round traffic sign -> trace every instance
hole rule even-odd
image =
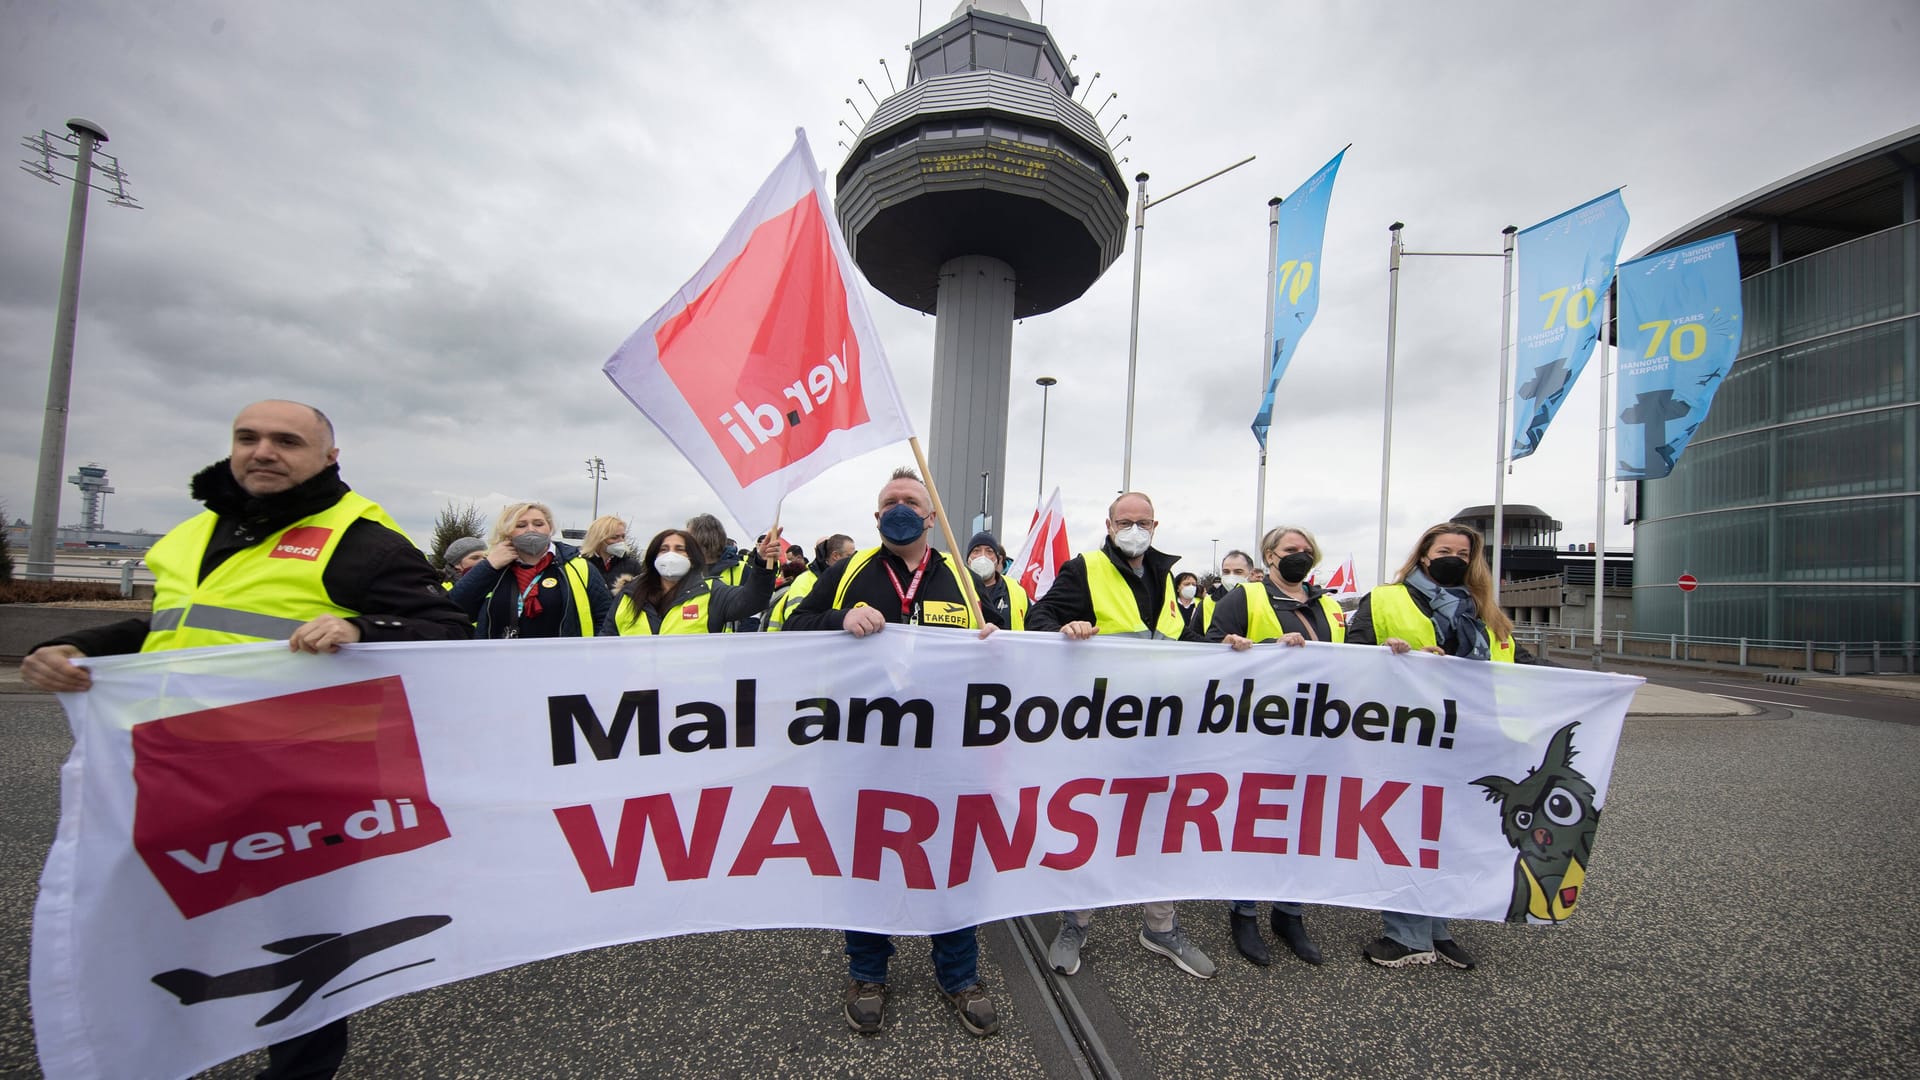
[[[1677,584],[1680,590],[1684,592],[1692,592],[1697,586],[1698,582],[1694,575],[1688,574],[1683,574],[1679,576]]]

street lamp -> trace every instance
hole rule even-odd
[[[1039,467],[1039,478],[1037,482],[1036,507],[1040,506],[1045,497],[1044,486],[1044,473],[1048,406],[1051,387],[1057,384],[1057,379],[1050,376],[1041,376],[1034,381],[1043,389],[1043,419],[1040,444]]]
[[[126,176],[114,156],[98,152],[96,146],[109,140],[103,129],[89,120],[74,118],[66,122],[71,135],[58,136],[43,129],[38,136],[23,139],[23,145],[40,155],[40,162],[24,161],[24,170],[54,185],[69,178],[73,187],[40,447],[28,555],[23,576],[28,580],[51,580],[54,572],[58,514],[71,387],[75,332],[89,190],[97,189],[110,196],[112,204],[135,209],[143,209],[125,190]],[[70,178],[54,166],[54,158],[74,162]],[[95,180],[96,173],[114,185],[110,188]]]
[[[1122,492],[1131,491],[1131,458],[1133,438],[1135,390],[1144,230],[1147,209],[1255,160],[1255,155],[1242,160],[1159,198],[1150,200],[1146,192],[1147,173],[1143,171],[1135,177],[1138,188],[1135,217],[1131,323],[1129,343],[1126,414]]]
[[[593,508],[592,515],[593,519],[598,520],[598,502],[600,482],[607,478],[603,460],[597,456],[585,460],[589,476],[594,482]]]
[[[1213,564],[1214,572],[1216,576],[1220,573],[1218,551],[1218,544],[1221,538],[1212,538],[1213,550]]]

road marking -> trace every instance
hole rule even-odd
[[[1737,700],[1755,703],[1761,703],[1788,708],[1798,708],[1797,704],[1791,703],[1774,701],[1769,699],[1759,699],[1743,697],[1736,695],[1715,695]]]
[[[1802,696],[1822,700],[1852,703],[1854,699],[1810,694],[1798,691],[1773,691],[1789,696]],[[1714,682],[1702,680],[1701,685],[1728,687],[1739,689],[1747,689],[1745,685]]]

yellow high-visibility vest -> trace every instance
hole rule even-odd
[[[1103,551],[1092,551],[1082,555],[1087,571],[1088,587],[1094,608],[1095,622],[1101,635],[1141,636],[1178,640],[1183,626],[1171,575],[1165,575],[1163,604],[1151,630],[1144,624],[1134,595],[1123,576],[1126,572],[1115,565]]]
[[[1399,638],[1418,650],[1438,645],[1437,634],[1431,617],[1421,612],[1404,583],[1377,586],[1368,596],[1376,641],[1383,641],[1390,637]],[[1503,642],[1492,640],[1491,631],[1487,631],[1489,642],[1489,659],[1498,662],[1515,662],[1515,643],[1510,637]]]
[[[201,580],[198,574],[219,515],[205,510],[172,529],[149,551],[145,561],[156,577],[154,606],[142,652],[288,639],[297,627],[323,614],[349,618],[360,613],[336,604],[326,591],[322,575],[347,528],[360,519],[372,520],[405,536],[404,531],[380,506],[350,491],[332,506],[292,523],[271,538],[239,550]]]
[[[1276,640],[1284,634],[1264,583],[1248,582],[1240,586],[1246,592],[1247,614],[1247,631],[1245,635],[1250,641],[1261,642]],[[1345,643],[1344,613],[1338,602],[1323,593],[1317,600],[1327,617],[1332,643]]]
[[[708,606],[712,594],[709,588],[678,604],[663,614],[658,635],[709,633]],[[616,610],[615,626],[621,636],[654,636],[656,632],[645,612],[641,611],[630,594],[622,597]]]
[[[945,601],[921,601],[921,624],[979,629],[972,605],[963,600],[957,603]],[[849,587],[856,577],[871,564],[883,548],[876,546],[859,552],[852,556],[836,590],[833,605],[835,609],[843,608]],[[965,597],[973,594],[959,576],[961,572],[956,566],[954,560],[943,557],[941,561],[950,575],[960,596]],[[938,604],[945,610],[938,611],[930,610],[928,604]]]

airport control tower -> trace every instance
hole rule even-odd
[[[836,209],[855,261],[876,288],[901,304],[937,316],[930,463],[957,535],[981,508],[990,482],[995,512],[1003,501],[1013,320],[1052,311],[1081,296],[1121,253],[1127,224],[1126,185],[1099,124],[1071,95],[1076,80],[1046,27],[1032,20],[1020,0],[970,0],[959,5],[951,21],[915,41],[906,86],[874,108],[838,173]],[[1005,521],[992,514],[1005,542]]]
[[[67,482],[80,488],[83,495],[82,531],[86,533],[100,532],[104,527],[103,497],[116,491],[108,484],[106,468],[92,462],[78,467],[74,475],[68,477]]]

